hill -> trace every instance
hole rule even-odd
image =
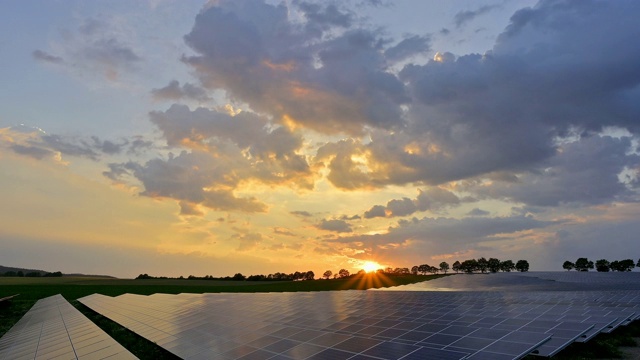
[[[8,272],[14,272],[16,273],[20,271],[24,274],[33,273],[38,273],[42,276],[52,272],[42,270],[12,267],[8,267],[0,265],[0,276],[1,276]],[[75,273],[73,274],[63,274],[63,276],[86,277],[109,278],[116,278],[108,275],[96,275]]]

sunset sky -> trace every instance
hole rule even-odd
[[[286,0],[138,1],[2,1],[0,26],[0,265],[132,277],[144,272],[155,276],[259,274],[313,270],[318,278],[326,270],[359,270],[367,260],[395,268],[485,257],[530,261],[531,270],[561,270],[562,261],[582,257],[615,260],[640,257],[640,44],[640,1],[365,0],[339,1]]]

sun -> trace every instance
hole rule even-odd
[[[362,266],[364,271],[368,273],[373,272],[381,268],[381,264],[380,266],[378,263],[371,261],[365,261]]]

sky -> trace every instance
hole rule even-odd
[[[393,268],[485,257],[529,261],[532,270],[562,270],[562,262],[580,257],[615,260],[640,258],[640,150],[640,22],[640,1],[364,0],[340,1],[287,0],[141,1],[22,0],[1,2],[0,30],[0,264],[72,273],[106,274],[127,278],[143,273],[159,276],[262,274],[313,270],[318,278],[325,270],[359,271],[367,261]]]

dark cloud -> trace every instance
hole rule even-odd
[[[19,144],[14,144],[9,147],[14,151],[14,152],[23,155],[29,156],[35,159],[40,160],[44,159],[44,158],[53,156],[55,154],[51,150],[40,147],[34,146],[27,146]]]
[[[290,213],[297,216],[307,217],[311,217],[313,215],[307,211],[291,211]]]
[[[436,210],[446,207],[460,204],[461,200],[455,194],[448,190],[436,187],[432,187],[425,190],[420,190],[416,199],[410,199],[405,197],[401,199],[394,199],[389,201],[386,206],[380,205],[376,205],[364,213],[364,218],[407,216],[419,211]]]
[[[341,233],[347,233],[353,231],[350,224],[343,220],[336,219],[332,219],[328,220],[324,218],[319,224],[315,224],[318,229],[336,232]]]
[[[478,247],[482,242],[499,240],[508,241],[518,237],[517,233],[525,230],[540,229],[559,224],[559,221],[542,221],[526,216],[512,216],[491,218],[485,217],[473,217],[460,219],[446,218],[415,218],[408,220],[400,220],[396,226],[390,227],[386,233],[373,235],[352,235],[326,240],[327,242],[348,244],[357,249],[384,249],[389,247],[408,246],[407,251],[425,256],[452,253]],[[377,250],[366,250],[370,253]]]
[[[300,2],[298,10],[307,15],[308,22],[318,25],[317,29],[322,35],[337,27],[344,30],[341,35],[326,37],[309,33],[305,24],[297,24],[289,21],[288,13],[290,9],[283,3],[276,6],[259,1],[235,0],[219,2],[200,13],[191,32],[185,36],[186,43],[198,54],[182,58],[184,62],[192,66],[204,86],[213,89],[221,88],[234,98],[246,102],[253,110],[274,116],[277,121],[290,121],[326,133],[348,132],[360,133],[364,124],[386,128],[397,126],[401,121],[401,105],[407,102],[403,84],[387,70],[389,63],[383,56],[385,40],[381,39],[376,32],[352,26],[347,15],[331,5],[322,5]],[[420,45],[414,52],[422,52],[425,45],[423,40],[416,38],[408,41]],[[407,46],[395,53],[407,54],[413,52]]]
[[[426,36],[422,36],[414,35],[403,40],[393,47],[389,48],[385,50],[385,56],[388,60],[395,61],[399,61],[404,60],[412,56],[425,53],[431,50],[430,45],[430,39]]]
[[[454,17],[454,22],[457,28],[459,28],[479,16],[487,13],[491,11],[500,7],[499,5],[485,5],[475,10],[467,10],[458,12]]]
[[[475,208],[473,209],[466,214],[469,216],[486,216],[490,215],[490,212],[479,208]]]
[[[55,64],[60,64],[64,63],[64,59],[60,57],[52,55],[44,51],[40,50],[36,50],[32,52],[32,54],[33,58],[39,61]]]
[[[492,186],[484,185],[468,189],[480,195],[506,199],[510,201],[523,203],[531,206],[592,205],[616,201],[635,201],[636,194],[621,182],[619,176],[626,167],[637,168],[640,164],[640,157],[634,153],[629,153],[633,146],[629,138],[615,138],[607,136],[591,136],[561,146],[557,155],[545,162],[539,167],[518,175],[518,182],[499,182]]]
[[[151,92],[154,99],[159,100],[169,100],[176,101],[184,99],[189,100],[194,100],[200,102],[204,102],[211,101],[211,99],[203,88],[189,83],[186,83],[181,86],[177,80],[173,80],[166,86],[162,88],[152,90]]]

